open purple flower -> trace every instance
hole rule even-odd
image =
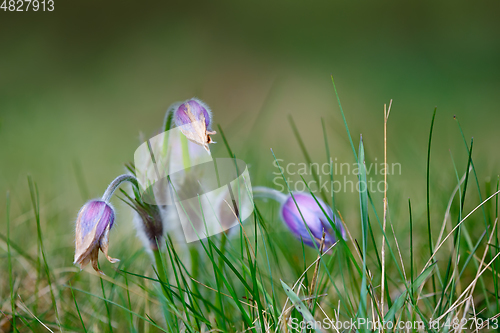
[[[113,208],[106,201],[96,200],[91,200],[84,205],[79,212],[76,224],[76,239],[75,258],[74,263],[79,265],[82,270],[90,261],[92,266],[97,272],[102,273],[98,268],[98,254],[100,249],[112,264],[120,260],[108,257],[108,247],[109,231],[113,225],[115,216]]]
[[[297,238],[302,240],[305,244],[314,247],[314,242],[319,246],[324,230],[325,234],[325,247],[327,248],[335,243],[338,238],[336,232],[332,227],[330,221],[332,221],[343,239],[345,236],[345,231],[339,218],[333,212],[331,208],[318,198],[314,199],[311,195],[303,193],[294,193],[295,202],[290,195],[282,205],[281,212],[282,218],[288,227]],[[310,235],[304,223],[305,222],[309,228],[311,234]]]
[[[195,98],[193,98],[184,102],[175,104],[171,107],[173,114],[173,119],[176,126],[181,127],[181,132],[191,141],[204,147],[209,152],[210,152],[208,144],[214,143],[210,136],[216,134],[216,132],[211,130],[211,112],[208,105]]]

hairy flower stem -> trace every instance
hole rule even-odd
[[[112,181],[109,185],[102,197],[102,200],[108,204],[111,198],[114,193],[123,182],[127,181],[131,182],[134,186],[138,187],[138,183],[136,177],[135,177],[131,175],[125,174],[119,176]]]
[[[271,199],[276,201],[282,205],[286,202],[288,196],[274,189],[259,186],[254,188],[253,189],[252,191],[254,198],[262,198]]]

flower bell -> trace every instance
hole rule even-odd
[[[191,141],[202,146],[210,153],[208,144],[215,143],[210,136],[216,134],[216,132],[211,130],[211,122],[212,118],[210,109],[206,104],[195,98],[193,98],[182,103],[174,104],[172,112],[174,112],[173,117],[175,125],[181,128],[181,132]]]
[[[254,198],[273,199],[281,204],[280,212],[282,219],[293,234],[300,240],[301,239],[306,245],[314,247],[314,243],[319,247],[324,231],[325,235],[324,246],[328,248],[334,244],[340,236],[345,239],[346,233],[340,218],[334,213],[330,207],[318,198],[314,198],[312,195],[304,193],[293,193],[293,197],[290,195],[286,195],[274,189],[265,187],[254,187],[253,192]],[[332,229],[331,220],[336,230]]]
[[[120,260],[108,257],[108,249],[109,231],[113,225],[115,216],[113,208],[107,202],[99,200],[91,200],[84,205],[79,212],[76,224],[76,246],[74,263],[79,265],[82,270],[90,261],[95,271],[104,274],[98,268],[98,254],[100,249],[112,264]]]
[[[281,209],[281,215],[283,220],[295,236],[303,241],[307,245],[313,247],[315,242],[318,247],[324,231],[325,233],[325,247],[329,247],[335,243],[338,238],[330,223],[329,219],[334,222],[335,226],[342,237],[345,238],[345,231],[339,218],[333,212],[331,208],[318,198],[314,199],[311,195],[302,193],[293,193],[294,200],[291,195],[283,202]],[[304,223],[304,220],[307,225],[314,239],[312,239]]]

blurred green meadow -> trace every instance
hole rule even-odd
[[[474,138],[472,158],[477,178],[471,172],[462,213],[458,196],[450,209],[453,223],[478,205],[496,190],[500,166],[498,147],[500,140],[500,4],[494,1],[472,2],[406,2],[256,1],[245,3],[228,1],[188,2],[78,1],[56,1],[54,12],[0,12],[0,235],[0,322],[11,311],[7,248],[12,252],[13,285],[25,327],[20,324],[19,331],[44,331],[22,306],[48,321],[52,330],[83,331],[68,284],[102,298],[100,278],[90,270],[82,272],[73,264],[75,218],[81,206],[89,199],[100,197],[111,180],[125,171],[124,164],[133,160],[134,152],[144,139],[159,133],[168,105],[196,96],[212,107],[215,130],[219,124],[234,154],[248,164],[252,185],[274,187],[281,182],[270,147],[283,165],[307,162],[289,119],[293,119],[311,161],[321,164],[327,162],[322,121],[327,134],[330,155],[338,163],[356,163],[331,81],[333,77],[356,151],[362,134],[367,164],[384,162],[384,105],[393,99],[387,134],[388,163],[399,163],[402,171],[388,176],[389,219],[398,237],[401,252],[407,257],[409,252],[408,198],[413,210],[415,262],[420,271],[428,258],[426,195],[426,172],[429,132],[433,111],[437,107],[432,143],[430,170],[430,214],[434,239],[438,236],[451,193],[467,169],[469,153],[464,143]],[[155,281],[126,279],[113,270],[113,265],[101,259],[101,268],[107,275],[104,286],[105,296],[122,306],[131,305],[133,314],[75,290],[87,331],[157,331],[145,319],[149,314],[158,325],[170,307],[154,291],[160,290]],[[314,249],[305,249],[289,234],[278,217],[279,206],[256,200],[269,231],[261,231],[279,249],[275,259],[284,262],[277,275],[268,279],[293,284],[317,255]],[[115,197],[117,220],[110,237],[110,254],[121,259],[120,268],[156,279],[149,258],[135,234],[130,208]],[[460,268],[472,250],[464,244],[476,244],[489,224],[477,256],[464,272],[464,286],[474,277],[487,240],[496,217],[494,199],[466,222],[471,241],[464,241]],[[38,188],[41,232],[46,256],[54,281],[62,327],[56,325],[48,288],[37,298],[33,294],[46,286],[31,192],[27,180],[29,174]],[[354,239],[361,239],[359,192],[341,191],[335,194],[335,203]],[[477,302],[483,308],[494,308],[498,282],[490,271]],[[207,307],[207,320],[223,331],[244,331],[241,317],[234,313],[235,328],[226,322],[219,327],[221,315]],[[227,148],[218,132],[211,147],[214,157],[228,157]],[[201,272],[216,290],[210,259],[205,259]],[[383,214],[383,192],[370,193],[379,217]],[[10,200],[10,241],[6,241],[7,192]],[[379,248],[382,238],[373,211],[369,211]],[[401,284],[394,261],[388,271],[394,281],[390,286]],[[438,257],[443,279],[450,253]],[[133,303],[124,291],[130,281]],[[306,181],[314,180],[310,172],[303,175]],[[176,325],[170,331],[190,330]],[[291,175],[289,180],[300,181],[300,175]],[[379,174],[371,175],[378,182],[384,178]],[[255,293],[239,294],[251,299]],[[337,307],[335,295],[329,305]],[[349,242],[353,254],[357,246]],[[371,265],[377,266],[373,252]],[[347,177],[356,182],[356,174]]]

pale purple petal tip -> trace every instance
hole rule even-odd
[[[185,125],[191,123],[192,121],[188,115],[188,104],[189,106],[189,110],[193,116],[195,121],[201,120],[203,115],[205,125],[208,129],[210,126],[210,115],[206,108],[195,99],[192,99],[182,104],[175,110],[174,119],[177,126]]]

